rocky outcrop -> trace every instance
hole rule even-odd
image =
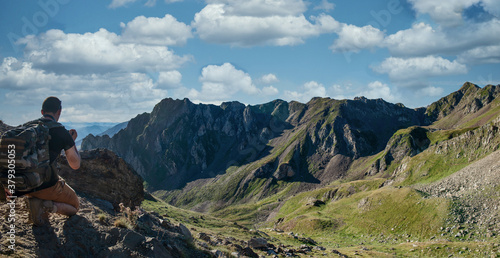
[[[430,141],[427,135],[428,129],[416,126],[418,127],[412,127],[398,131],[393,135],[387,144],[383,156],[375,161],[368,172],[369,175],[373,175],[385,171],[392,162],[400,162],[407,157],[412,157],[420,153],[428,148],[430,144]]]
[[[475,113],[492,102],[495,99],[500,96],[500,86],[488,85],[483,88],[467,81],[458,91],[452,93],[445,97],[444,97],[428,106],[426,110],[426,118],[429,123],[440,120],[448,116],[443,122],[437,125],[438,128],[443,129],[449,129],[457,127],[467,121],[466,116]]]
[[[140,205],[144,198],[143,180],[124,160],[112,152],[106,149],[96,149],[89,151],[84,151],[80,153],[82,160],[80,168],[75,171],[69,167],[64,157],[60,157],[58,161],[60,165],[59,175],[64,178],[67,183],[79,193],[108,201],[117,209],[120,203],[133,208]]]

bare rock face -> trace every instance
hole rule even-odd
[[[126,162],[111,151],[104,149],[95,149],[88,151],[84,151],[80,153],[82,160],[80,168],[75,171],[68,166],[65,157],[60,157],[58,161],[61,167],[59,174],[75,191],[108,201],[117,209],[119,203],[123,203],[126,206],[132,207],[139,206],[144,198],[143,179]]]

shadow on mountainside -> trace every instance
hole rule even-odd
[[[56,214],[52,216],[56,223],[55,225],[38,227],[34,226],[32,227],[34,238],[38,247],[36,250],[36,255],[40,257],[66,257],[70,256],[81,257],[95,257],[107,250],[107,247],[103,245],[104,234],[98,232],[98,231],[90,220],[83,216],[78,214],[66,219],[60,215],[61,218],[55,218]]]

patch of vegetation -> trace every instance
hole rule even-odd
[[[137,220],[141,212],[138,206],[134,209],[129,208],[124,206],[123,203],[119,204],[121,216],[116,219],[113,223],[115,227],[119,227],[126,228],[133,230],[137,225]],[[101,222],[101,217],[104,221],[106,218],[104,213],[104,216],[100,216],[99,219]]]
[[[429,131],[427,132],[427,136],[431,142],[430,145],[434,145],[443,141],[445,141],[459,136],[469,131],[477,129],[479,127],[474,127],[470,128],[467,128],[451,130],[443,130]]]
[[[367,186],[365,191],[357,192],[343,198],[331,201],[327,201],[325,205],[317,207],[317,206],[306,205],[308,199],[318,197],[318,191],[307,192],[297,195],[286,202],[278,213],[277,218],[284,218],[281,227],[286,230],[301,233],[314,238],[350,245],[359,241],[372,244],[382,241],[382,243],[390,243],[397,239],[405,239],[418,240],[427,239],[438,234],[440,227],[443,226],[448,213],[449,205],[447,200],[438,198],[427,199],[417,192],[409,188],[400,188],[386,187],[374,190]],[[341,187],[347,190],[349,186]]]
[[[239,223],[215,217],[209,214],[201,213],[183,209],[172,206],[159,199],[155,198],[155,200],[144,200],[140,207],[149,212],[155,212],[175,223],[182,223],[193,232],[203,232],[215,235],[222,235],[226,237],[234,237],[240,239],[249,239],[255,235],[255,233],[250,231],[248,228]]]
[[[418,183],[430,183],[446,177],[463,168],[469,164],[469,159],[464,156],[457,156],[458,153],[441,154],[437,154],[429,151],[421,153],[410,160],[404,173],[407,175],[406,179],[400,185],[412,185]]]
[[[120,217],[116,219],[113,224],[116,228],[117,227],[125,228],[133,230],[134,228],[134,226],[124,217]]]
[[[99,213],[97,216],[98,219],[100,223],[104,223],[108,218],[107,214],[105,213]]]

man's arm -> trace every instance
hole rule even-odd
[[[76,148],[76,146],[74,146],[69,149],[65,151],[66,157],[69,165],[72,169],[76,170],[80,168],[81,159],[79,154]]]
[[[65,150],[65,152],[68,163],[72,169],[76,170],[79,169],[81,161],[81,160],[80,156],[76,147],[76,145],[74,145],[74,146],[67,150]],[[74,140],[76,140],[77,136],[77,134],[76,130],[72,129],[68,131],[73,139]]]

